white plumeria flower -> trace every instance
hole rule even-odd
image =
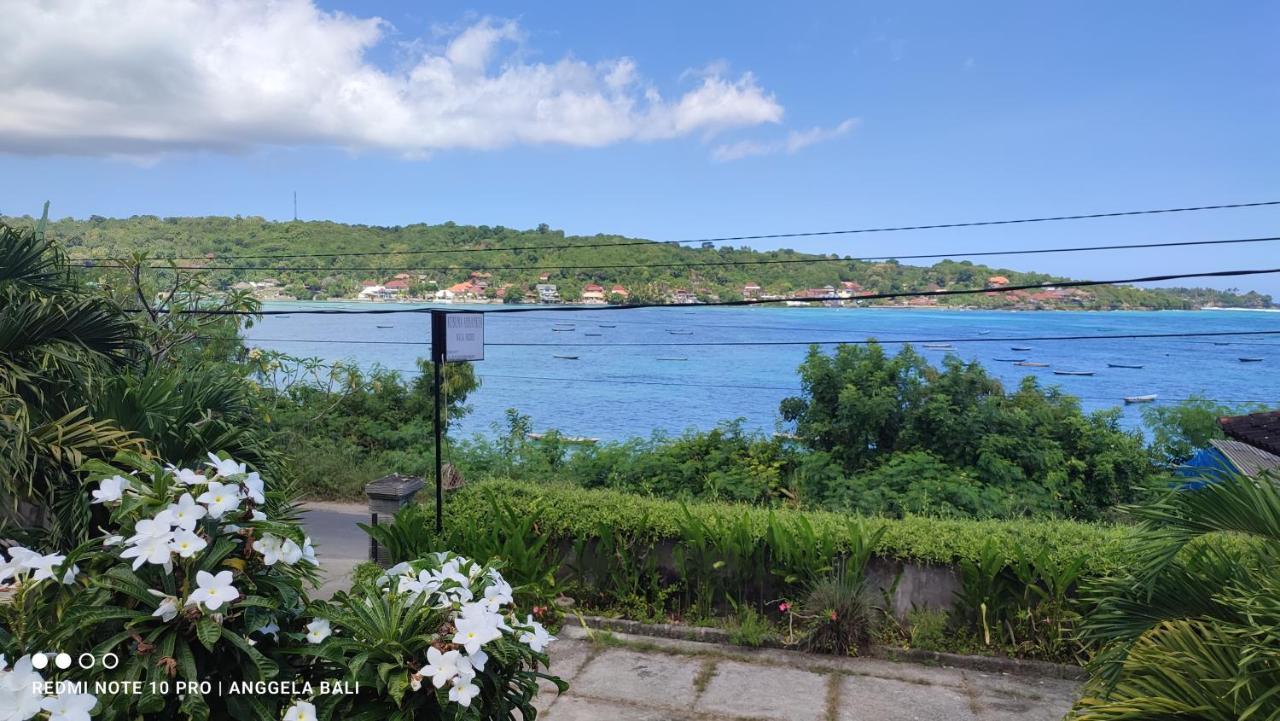
[[[80,573],[80,568],[75,563],[66,568],[60,581],[65,585],[69,585],[73,584]]]
[[[85,693],[65,693],[54,696],[46,697],[41,702],[41,708],[50,713],[49,721],[91,721],[90,713],[97,704],[97,699],[94,695]]]
[[[501,632],[498,627],[488,615],[477,615],[469,617],[464,615],[458,617],[455,621],[456,632],[452,640],[453,643],[463,646],[469,655],[479,652],[483,644],[488,643],[501,637]]]
[[[288,565],[293,565],[302,560],[304,553],[302,548],[296,542],[287,538],[282,541],[280,549],[281,559]]]
[[[225,484],[210,480],[206,491],[195,500],[207,505],[209,518],[220,519],[225,513],[238,509],[240,502],[239,489],[233,484]]]
[[[456,650],[442,652],[434,647],[430,647],[427,652],[427,663],[417,672],[425,678],[430,678],[435,688],[441,688],[459,674],[458,664],[462,660],[460,652]]]
[[[180,530],[174,533],[170,546],[171,550],[175,552],[182,558],[189,558],[202,550],[207,546],[207,542],[200,536],[189,530]]]
[[[226,478],[233,476],[246,474],[247,470],[246,464],[236,462],[234,459],[222,459],[212,453],[206,454],[210,460],[207,465],[214,469],[214,475]]]
[[[261,505],[265,503],[265,494],[264,483],[260,476],[257,472],[249,472],[246,476],[243,482],[246,491],[245,495],[256,504]]]
[[[185,486],[200,485],[207,482],[206,476],[194,470],[186,468],[179,468],[171,465],[167,467],[173,475],[176,482]]]
[[[142,519],[135,524],[135,534],[125,541],[130,547],[121,552],[121,558],[134,558],[133,569],[137,571],[145,562],[170,567],[170,544],[173,539],[172,527],[168,516],[163,512],[154,519]]]
[[[313,704],[303,701],[297,701],[287,710],[282,721],[315,721],[316,717],[316,710]]]
[[[448,694],[449,700],[465,707],[469,707],[471,700],[475,698],[480,692],[479,687],[472,682],[473,678],[469,678],[462,676],[458,676],[453,679],[451,687]]]
[[[478,671],[482,671],[488,659],[488,655],[485,651],[481,650],[473,654],[469,654],[467,658],[471,666]]]
[[[493,612],[498,612],[502,605],[513,603],[513,588],[503,580],[495,583],[485,589],[483,600],[489,610]]]
[[[197,588],[189,597],[186,606],[202,604],[211,611],[216,611],[225,603],[229,603],[235,600],[239,595],[238,590],[232,585],[233,575],[229,569],[214,575],[204,571],[198,571],[196,576]]]
[[[166,623],[172,621],[177,615],[179,611],[178,600],[176,597],[168,595],[160,591],[152,589],[148,589],[149,593],[162,599],[156,610],[151,615],[159,618]]]
[[[278,634],[281,628],[274,622],[270,622],[253,631],[266,636],[270,636],[274,639],[278,640]]]
[[[169,506],[166,511],[172,519],[173,525],[187,531],[193,531],[198,521],[208,513],[206,508],[198,504],[190,493],[184,493],[177,502]]]
[[[33,717],[41,711],[42,696],[33,692],[33,685],[43,683],[43,677],[34,670],[29,654],[18,659],[11,671],[0,672],[0,698],[4,699],[5,705],[0,711],[8,715],[0,718],[24,721]]]
[[[269,519],[266,514],[260,510],[254,509],[251,513],[251,520],[257,522],[265,521]]]
[[[315,550],[310,537],[305,537],[302,549],[302,560],[314,566],[319,566]]]
[[[120,501],[123,497],[124,492],[132,489],[131,481],[121,476],[117,475],[101,480],[97,490],[92,491],[92,503],[110,503]]]
[[[27,553],[36,556],[40,555],[21,547],[15,546],[9,550],[9,560],[0,564],[0,584],[6,583],[11,579],[21,574],[25,574],[29,571],[29,567],[24,563]]]
[[[317,619],[306,625],[307,632],[306,637],[309,642],[315,644],[319,644],[329,637],[332,633],[330,623],[327,619]]]
[[[529,627],[533,630],[523,632],[519,637],[519,641],[526,644],[533,652],[542,653],[547,645],[556,640],[545,628],[531,616],[528,616],[524,625]]]
[[[33,554],[22,561],[23,565],[34,572],[31,580],[38,581],[52,578],[56,575],[52,567],[61,565],[66,559],[66,555],[56,554],[51,554],[45,555]]]

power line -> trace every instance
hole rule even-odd
[[[1260,243],[1280,240],[1280,236],[1250,238],[1076,246],[1039,249],[991,250],[964,252],[847,257],[772,258],[748,260],[687,261],[660,263],[635,263],[592,265],[422,266],[284,266],[201,265],[176,266],[152,265],[146,267],[163,270],[339,272],[377,272],[391,270],[423,272],[491,271],[571,271],[709,267],[870,262],[894,260],[912,260],[1087,252],[1130,249],[1142,249]],[[118,264],[91,266],[111,269],[128,267]]]
[[[847,298],[839,296],[826,296],[797,299],[750,299],[692,304],[645,303],[597,306],[559,306],[553,307],[531,306],[516,306],[493,310],[470,311],[489,314],[544,312],[590,312],[634,310],[648,308],[729,307],[763,305],[798,300],[804,302],[845,301],[850,300],[863,301],[926,296],[934,297],[1007,293],[1020,291],[1130,284],[1194,278],[1212,278],[1246,276],[1280,273],[1280,268],[1250,269],[1155,275],[1121,279],[1100,280],[1062,281],[1037,284],[1007,285],[994,288],[978,288],[926,291],[908,291],[870,294]],[[225,310],[182,309],[177,311],[161,310],[153,311],[160,313],[261,316],[278,315],[360,315],[415,314],[430,313],[441,308],[409,308],[344,310],[331,309],[260,310],[256,312]],[[142,309],[128,309],[132,312],[142,312]]]
[[[248,255],[224,256],[228,259],[278,259],[324,257],[348,257],[386,255],[416,255],[465,252],[491,252],[525,250],[557,250],[585,248],[621,247],[643,245],[676,245],[692,243],[711,243],[750,240],[775,239],[958,228],[1068,221],[1131,216],[1248,208],[1280,205],[1280,200],[1245,203],[1238,203],[1072,215],[1066,215],[997,220],[956,222],[938,224],[859,228],[842,230],[795,232],[698,238],[663,241],[638,240],[613,243],[599,243],[419,250],[409,251],[352,251],[346,252]],[[176,256],[170,260],[203,260],[202,256]]]
[[[1206,337],[1280,336],[1280,330],[1258,331],[1223,331],[1113,334],[1099,335],[1068,335],[1001,337],[978,337],[879,339],[872,338],[829,340],[775,341],[631,342],[601,343],[566,342],[486,342],[485,347],[585,347],[598,348],[621,347],[657,347],[780,346],[894,344],[973,343],[1008,343],[1044,341],[1067,341],[1133,339],[1156,339]],[[244,342],[279,343],[304,343],[430,346],[429,342],[419,341],[257,338],[245,337]]]

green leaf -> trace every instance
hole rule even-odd
[[[208,616],[200,619],[196,626],[197,636],[201,643],[208,651],[213,651],[215,646],[223,631],[222,626]]]
[[[238,649],[249,658],[261,680],[270,680],[279,674],[279,667],[274,661],[270,660],[238,634],[223,627],[221,636]]]
[[[388,693],[394,700],[397,705],[401,705],[405,693],[409,687],[409,677],[407,671],[402,671],[391,675],[387,680],[388,684]]]
[[[190,681],[196,681],[201,680],[198,671],[194,656],[188,642],[183,638],[178,638],[174,650],[174,657],[178,664],[179,675],[185,680]]]

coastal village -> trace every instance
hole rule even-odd
[[[364,279],[354,296],[334,299],[374,302],[429,302],[451,304],[544,304],[619,305],[633,301],[633,292],[622,284],[593,282],[568,284],[552,281],[551,273],[543,272],[534,284],[494,283],[491,272],[473,271],[466,280],[444,287],[426,276],[400,272],[384,279]],[[740,286],[740,298],[728,298],[699,286],[662,288],[645,294],[645,301],[684,305],[721,302],[725,300],[781,301],[788,305],[839,307],[859,306],[872,302],[909,307],[931,307],[939,305],[938,297],[928,295],[899,299],[876,299],[878,291],[849,280],[841,280],[819,287],[790,290],[765,287],[750,281]],[[1094,295],[1083,289],[1052,287],[1007,291],[1010,281],[1006,276],[996,275],[986,279],[989,296],[1001,298],[1010,309],[1029,309],[1086,307]],[[307,293],[300,293],[275,279],[269,278],[259,281],[240,281],[231,286],[232,290],[248,291],[261,300],[308,300]],[[943,295],[948,289],[932,283],[925,289],[934,294]],[[303,291],[319,292],[320,288],[303,287]]]

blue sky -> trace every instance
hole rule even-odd
[[[383,225],[446,221],[529,228],[543,222],[571,233],[609,232],[659,239],[814,230],[1280,199],[1280,43],[1280,4],[1263,2],[879,3],[551,3],[285,2],[270,8],[245,0],[214,9],[194,0],[96,16],[78,0],[56,0],[53,13],[26,9],[0,33],[0,136],[0,213],[33,213],[49,198],[55,216],[236,214],[288,219],[295,189],[301,217]],[[827,238],[758,244],[857,254],[951,252],[1078,243],[1138,242],[1280,235],[1280,207],[1047,225]],[[1006,266],[1093,277],[1280,265],[1274,243],[1224,248],[1009,258]],[[1280,293],[1280,278],[1217,282]]]

